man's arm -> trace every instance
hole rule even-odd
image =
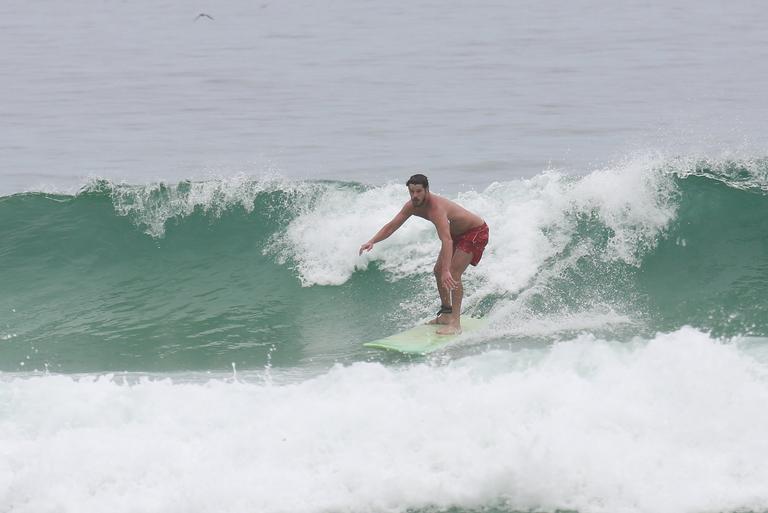
[[[367,242],[360,247],[359,254],[360,255],[365,251],[369,251],[373,248],[374,244],[386,239],[400,227],[412,214],[410,208],[410,204],[406,204],[401,210],[390,222],[385,225]]]
[[[444,286],[450,290],[454,289],[458,284],[454,279],[450,271],[450,267],[453,253],[453,241],[450,232],[450,227],[447,215],[441,215],[433,219],[441,244],[439,259],[442,265],[441,274],[441,280]]]

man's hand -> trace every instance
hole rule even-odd
[[[360,256],[365,251],[371,251],[374,245],[372,242],[366,242],[360,247],[359,254]]]
[[[457,288],[459,284],[453,277],[449,271],[445,271],[442,275],[442,282],[445,288],[449,290],[453,290]]]

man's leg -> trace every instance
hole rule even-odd
[[[461,278],[464,272],[472,260],[473,255],[457,248],[454,252],[450,268],[452,276],[457,283],[457,287],[451,291],[452,301],[452,314],[448,315],[449,321],[447,325],[437,330],[437,334],[453,334],[461,332],[460,319],[462,299],[463,299],[463,286]]]
[[[450,291],[443,286],[441,278],[442,263],[439,256],[434,268],[434,273],[441,302],[442,305],[451,305],[451,298]],[[428,324],[448,324],[450,321],[449,314],[440,314],[434,319],[428,322]]]

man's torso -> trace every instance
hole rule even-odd
[[[445,215],[448,220],[450,228],[450,232],[452,236],[457,236],[466,232],[471,229],[482,225],[484,222],[482,218],[459,205],[445,198],[431,194],[429,205],[425,207],[413,207],[413,215],[427,219],[434,223],[438,217]]]

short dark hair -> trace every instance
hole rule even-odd
[[[428,179],[425,175],[421,174],[415,174],[410,177],[406,183],[406,186],[412,185],[422,185],[425,189],[429,189],[429,184]]]

